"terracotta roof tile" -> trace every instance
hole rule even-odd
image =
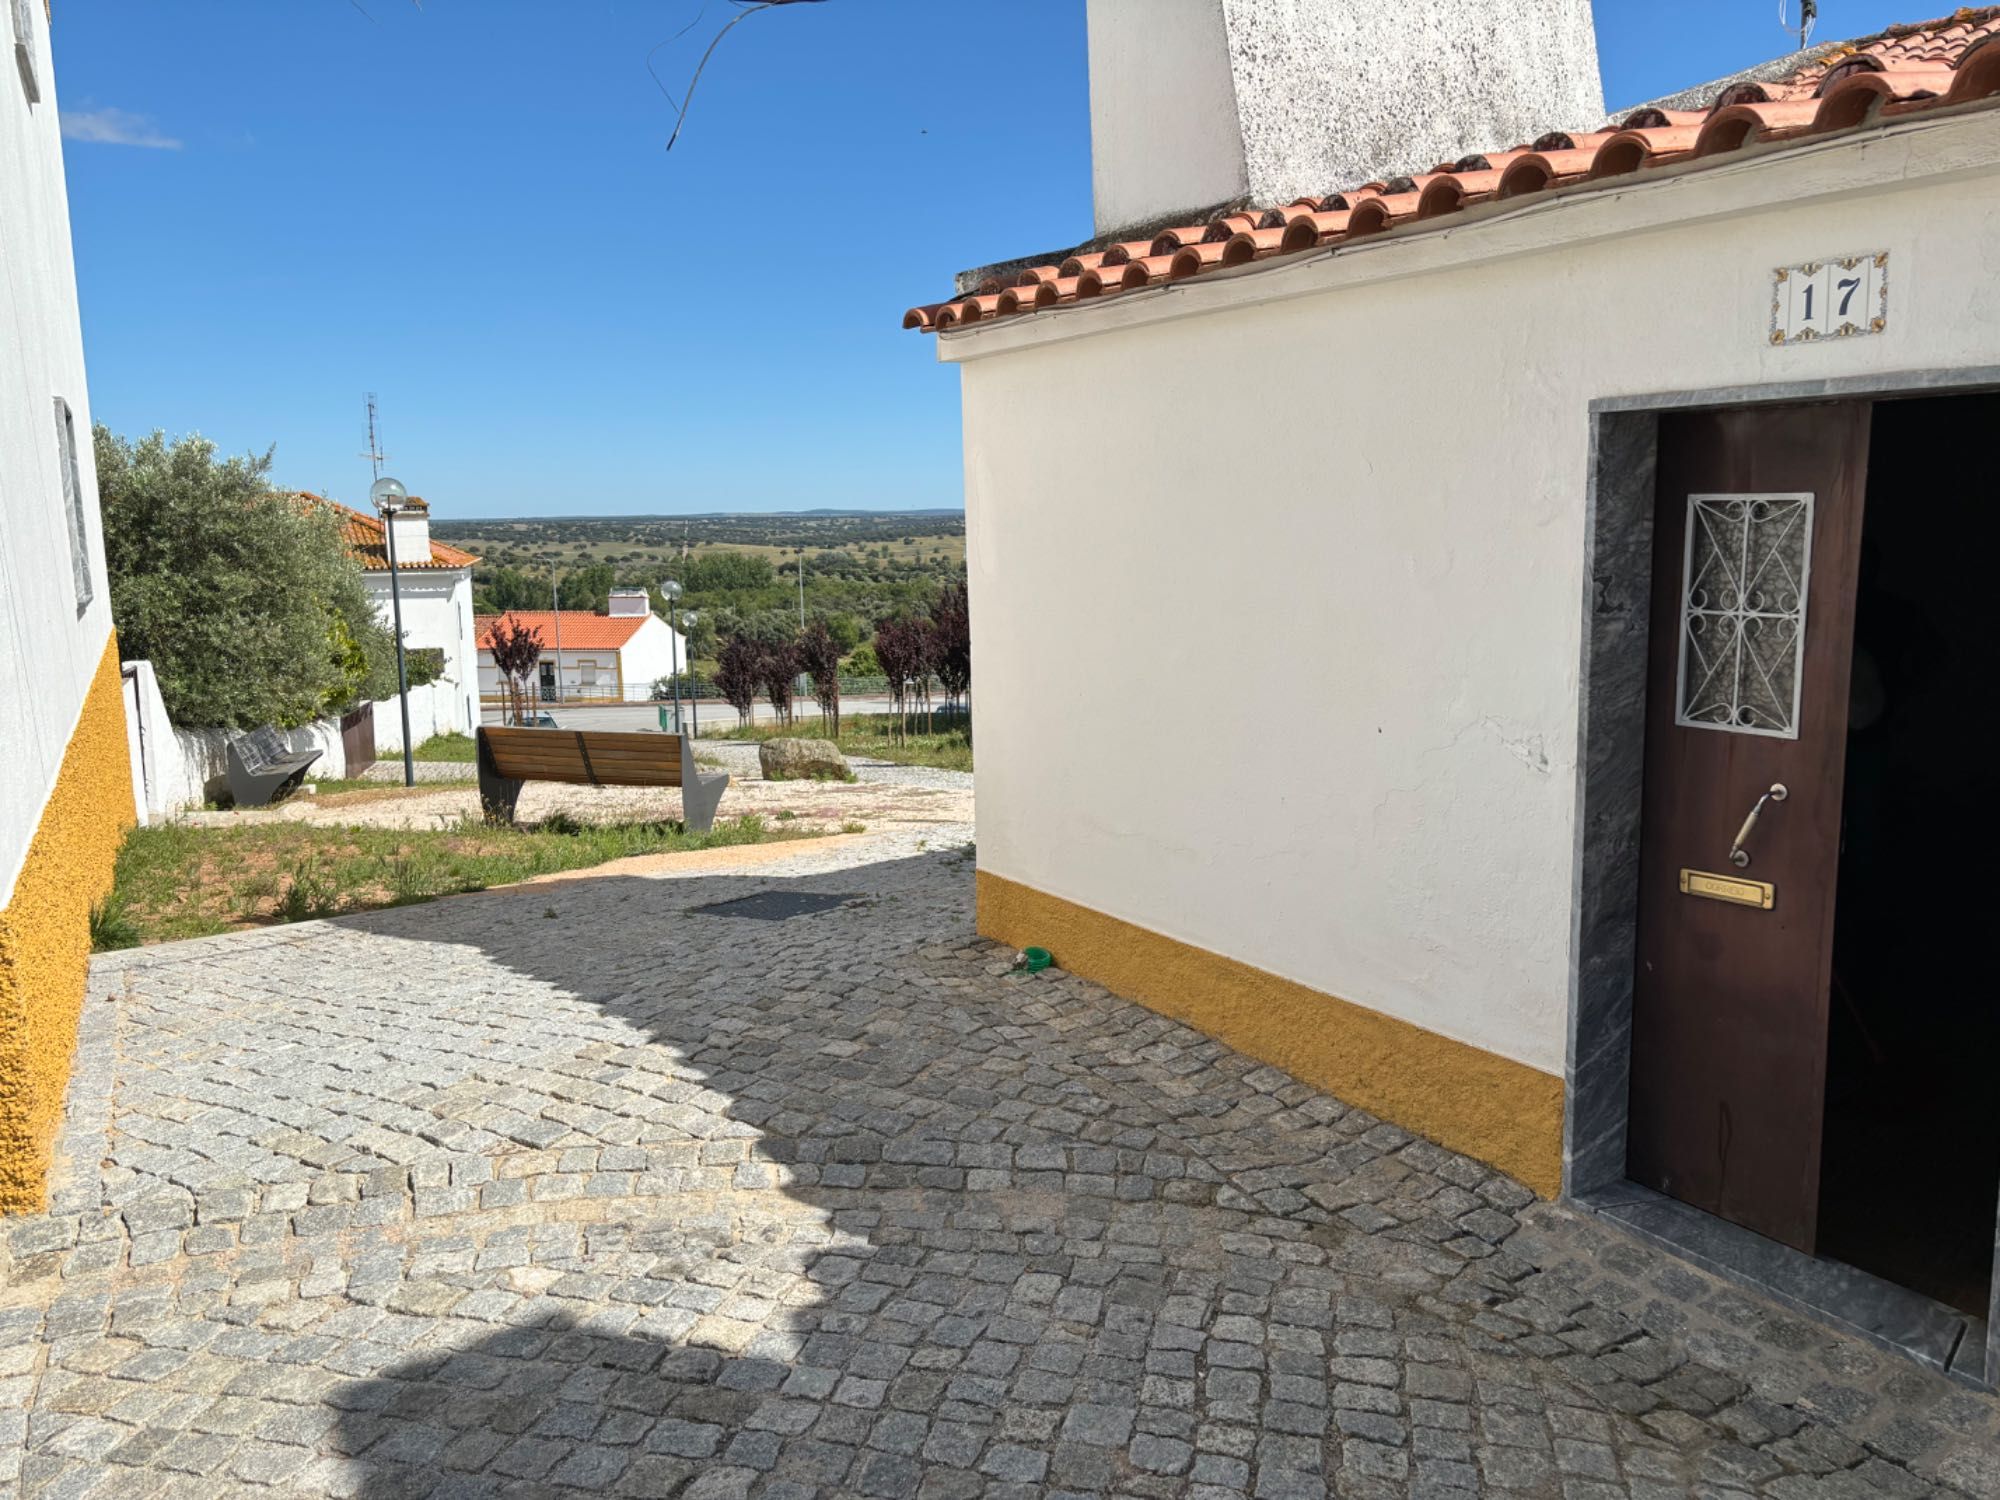
[[[562,611],[561,616],[561,645],[564,652],[575,650],[621,650],[652,615],[614,617],[583,611]],[[492,633],[501,618],[509,618],[533,632],[545,649],[554,650],[556,643],[556,612],[515,610],[505,616],[477,615],[474,619],[477,650],[490,650]]]
[[[1469,206],[1549,189],[1611,181],[1667,165],[1707,166],[1747,147],[1776,148],[1825,133],[1892,121],[1923,110],[2000,100],[2000,5],[1989,5],[1934,21],[1894,27],[1873,38],[1824,48],[1787,78],[1731,85],[1705,111],[1642,107],[1616,122],[1616,128],[1576,132],[1554,130],[1511,150],[1469,155],[1432,170],[1265,208],[1232,209],[1202,223],[1169,228],[1148,240],[1082,247],[1058,263],[1021,271],[1011,287],[994,282],[967,296],[912,308],[903,316],[904,328],[931,331],[1016,317],[1327,247],[1408,225],[1439,226]]]
[[[349,550],[364,571],[385,573],[389,568],[387,547],[380,518],[308,492],[301,492],[300,499],[333,511],[340,521],[344,540]],[[448,570],[472,567],[481,560],[476,556],[433,539],[428,559],[397,558],[398,571],[427,570]],[[420,497],[410,497],[413,503],[427,511]]]

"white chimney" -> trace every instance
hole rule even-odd
[[[394,548],[398,567],[427,565],[432,561],[427,504],[420,497],[410,496],[388,520],[394,531]]]
[[[1593,129],[1604,115],[1590,0],[1087,0],[1096,232],[1101,236],[1183,222],[1220,204],[1240,199],[1268,208],[1526,142],[1550,131]]]
[[[650,597],[644,589],[613,589],[609,595],[608,614],[612,617],[640,617],[650,613]]]

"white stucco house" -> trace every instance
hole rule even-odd
[[[534,685],[541,701],[550,703],[639,702],[650,700],[654,682],[686,667],[686,639],[653,613],[644,590],[613,590],[606,614],[587,611],[510,611],[506,617],[533,631],[543,647]],[[491,632],[503,616],[482,615],[476,619],[480,693],[489,703],[500,703],[505,690],[490,650]]]
[[[109,891],[121,837],[136,814],[117,645],[107,585],[47,8],[26,2],[0,12],[0,610],[0,691],[9,707],[0,737],[0,1213],[41,1208],[52,1142],[59,1125],[89,956],[91,906]]]
[[[1941,873],[2000,833],[1979,691],[2000,666],[1982,560],[1997,536],[1990,448],[2000,425],[2000,6],[1818,47],[1611,117],[1601,111],[1588,0],[1300,6],[1289,0],[1089,0],[1096,234],[1070,252],[991,264],[905,316],[961,375],[973,647],[979,682],[978,922],[1401,1125],[1970,1381],[2000,1381],[1994,1208],[2000,1195],[1999,1016],[1980,952],[1983,904]],[[1282,706],[1283,768],[1244,772],[1174,688],[1226,676],[1248,701]],[[1121,710],[1047,729],[1046,685],[1053,673],[1119,683]],[[1181,629],[1190,589],[1225,630]]]
[[[414,745],[440,734],[473,732],[479,722],[472,576],[478,557],[430,538],[428,503],[414,495],[394,517],[396,562],[406,651],[435,650],[443,652],[443,673],[434,681],[410,691],[411,736]],[[381,517],[314,496],[306,497],[339,513],[348,547],[363,571],[364,581],[382,623],[393,628],[389,551]],[[393,697],[373,705],[374,745],[378,752],[402,749],[400,706]]]

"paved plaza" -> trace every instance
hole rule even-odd
[[[787,849],[727,874],[597,877],[107,956],[95,963],[53,1212],[0,1225],[0,1491],[39,1496],[300,1496],[993,1497],[1315,1500],[1322,1496],[2000,1496],[1994,1401],[1733,1289],[1060,970],[1027,977],[972,930],[970,828],[944,825]],[[700,911],[747,895],[836,897],[798,915]]]

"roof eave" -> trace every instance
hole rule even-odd
[[[1435,219],[1408,222],[1365,237],[1207,271],[1196,277],[945,329],[934,334],[940,362],[953,363],[1122,328],[1318,293],[1339,286],[1318,269],[1337,262],[1354,267],[1355,281],[1384,281],[1733,215],[1965,172],[2000,168],[2000,132],[1980,128],[2000,107],[1999,97],[1935,106],[1910,117],[1796,140],[1751,143],[1716,157],[1690,159],[1600,179],[1576,181],[1517,198],[1480,202]],[[1854,157],[1840,170],[1793,193],[1730,195],[1727,185],[1816,162],[1830,154]],[[1908,152],[1879,149],[1940,131],[1952,137],[1932,162],[1912,162]],[[1656,190],[1702,182],[1716,184],[1718,204],[1691,214],[1679,193],[1670,197]],[[1554,219],[1555,230],[1523,242],[1504,231],[1517,223]],[[1627,201],[1641,206],[1638,214],[1616,212]]]

